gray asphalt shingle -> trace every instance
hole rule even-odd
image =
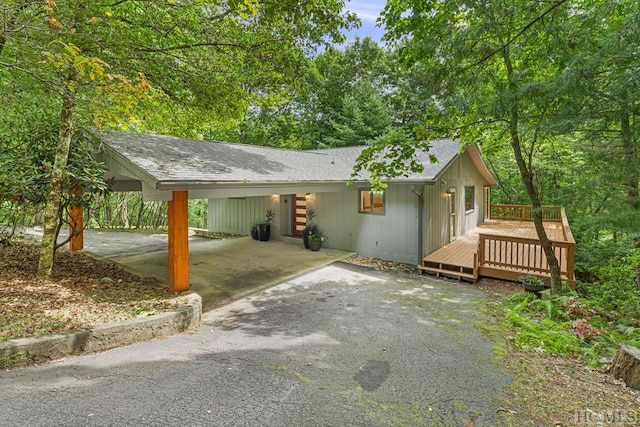
[[[160,182],[172,182],[187,181],[193,183],[238,182],[342,182],[349,179],[355,161],[364,147],[352,147],[311,150],[293,150],[238,144],[194,140],[169,136],[129,133],[111,133],[103,137],[107,154],[112,150]],[[427,153],[415,153],[425,166],[424,172],[395,180],[429,181],[434,179],[458,154],[460,147],[458,143],[449,139],[433,140],[431,152],[438,158],[438,163],[431,164]]]

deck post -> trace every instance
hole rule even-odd
[[[177,292],[189,289],[189,257],[188,234],[188,191],[174,191],[172,200],[168,202],[168,261],[169,283],[169,290],[173,292]]]
[[[71,238],[69,242],[69,247],[71,251],[75,251],[82,250],[84,241],[83,238],[83,208],[81,204],[79,205],[72,205],[69,209],[69,234]],[[71,194],[78,195],[82,193],[82,189],[81,186],[75,186],[71,188]]]
[[[568,246],[567,255],[567,280],[569,287],[573,290],[575,290],[576,286],[574,267],[575,243],[573,243]]]
[[[474,261],[477,266],[476,276],[480,274],[480,269],[482,266],[485,260],[485,240],[484,235],[480,233],[478,236],[478,247],[476,253],[476,258]]]

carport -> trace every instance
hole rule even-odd
[[[167,136],[126,133],[111,133],[104,136],[99,158],[106,166],[105,178],[113,180],[113,190],[118,192],[139,191],[143,193],[144,200],[168,202],[168,284],[171,291],[176,292],[189,289],[188,199],[261,196],[329,191],[344,187],[346,181],[349,177],[345,175],[345,165],[337,165],[334,158],[318,153],[234,144],[214,143]],[[82,209],[71,209],[70,223],[82,224]],[[71,250],[83,250],[83,237],[81,233],[70,242]]]

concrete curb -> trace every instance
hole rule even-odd
[[[194,293],[187,296],[188,301],[184,306],[172,311],[146,317],[76,329],[59,334],[37,337],[16,339],[0,342],[0,357],[8,357],[21,355],[34,362],[57,359],[70,355],[102,351],[143,341],[164,337],[193,328],[200,327],[202,315],[202,298]]]

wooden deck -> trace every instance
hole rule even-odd
[[[517,281],[521,275],[528,274],[536,275],[544,278],[549,277],[548,266],[533,223],[527,218],[523,220],[491,219],[474,230],[424,257],[420,268],[423,272],[474,281],[483,276]],[[552,218],[544,222],[545,231],[554,245],[554,249],[560,264],[562,278],[572,285],[576,282],[573,273],[573,257],[575,244],[563,211],[562,218]]]

